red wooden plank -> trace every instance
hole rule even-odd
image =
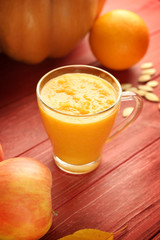
[[[42,140],[46,139],[46,135],[44,131],[39,131],[39,128],[42,128],[39,114],[35,96],[31,95],[27,97],[25,97],[20,101],[15,102],[14,104],[9,104],[11,105],[6,108],[2,108],[0,111],[0,141],[4,150],[5,154],[5,158],[12,157],[13,157],[39,143],[39,141],[44,141]]]
[[[160,233],[158,232],[159,233],[155,235],[152,239],[153,240],[159,240],[160,238]]]
[[[160,151],[160,138],[143,151],[142,151],[136,156],[132,158],[124,165],[119,166],[116,170],[109,173],[86,190],[77,195],[73,199],[57,209],[58,216],[53,218],[53,226],[49,232],[43,239],[51,239],[51,235],[53,240],[83,228],[95,228],[111,232],[115,231],[126,224],[128,224],[127,230],[123,235],[123,240],[127,239],[138,239],[145,240],[149,239],[159,230],[160,226],[159,218],[160,214],[160,180],[159,175],[160,165],[158,152]]]

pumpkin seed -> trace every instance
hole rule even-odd
[[[146,92],[146,91],[141,90],[137,89],[136,88],[133,92],[141,96],[144,96]]]
[[[141,69],[145,69],[152,68],[153,67],[153,63],[151,62],[145,62],[147,63],[143,63],[141,66]]]
[[[123,117],[128,117],[132,112],[134,108],[132,107],[128,107],[124,109],[123,112]]]
[[[137,89],[138,90],[134,90],[133,92],[139,94],[139,90]]]
[[[132,92],[139,90],[135,87],[132,87],[127,89],[129,91],[134,91]]]
[[[145,98],[150,101],[157,102],[159,102],[160,99],[159,98],[156,94],[147,92],[145,95]]]
[[[148,74],[143,74],[145,75],[141,75],[138,79],[138,82],[146,82],[150,80],[151,78],[152,77]]]
[[[147,84],[147,86],[154,87],[158,86],[159,82],[155,80],[151,80],[153,81],[149,81]]]
[[[141,96],[145,96],[146,92],[146,91],[138,89],[136,93],[140,95]]]
[[[133,86],[132,85],[131,83],[123,83],[125,84],[121,84],[122,90],[124,91]]]
[[[149,86],[145,85],[140,85],[139,84],[138,89],[150,92],[154,91],[153,90],[153,88]]]
[[[156,69],[154,68],[149,68],[151,69],[146,69],[141,72],[143,74],[154,75],[156,73]]]

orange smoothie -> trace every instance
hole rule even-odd
[[[53,145],[54,155],[63,161],[72,165],[82,165],[90,163],[100,158],[104,144],[110,133],[119,108],[119,103],[114,107],[110,107],[117,101],[118,94],[111,84],[105,80],[97,76],[83,73],[68,73],[49,80],[42,88],[40,92],[40,97],[45,104],[38,102],[42,120],[48,135]],[[105,110],[111,108],[111,109],[106,111]]]

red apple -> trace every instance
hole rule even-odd
[[[38,161],[30,158],[19,157],[10,159],[0,162],[0,239],[13,240],[36,240],[40,238],[48,231],[51,226],[52,222],[52,210],[51,195],[52,177],[49,169],[45,165]]]
[[[0,162],[3,161],[4,155],[3,150],[1,144],[0,145]]]

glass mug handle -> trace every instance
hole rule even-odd
[[[113,128],[112,133],[107,140],[106,143],[108,142],[116,136],[127,127],[134,121],[136,120],[140,113],[142,109],[143,105],[143,101],[141,97],[137,94],[133,92],[129,91],[124,91],[126,92],[122,92],[122,96],[121,99],[122,105],[124,101],[133,101],[135,102],[135,106],[131,114],[122,121],[118,126]]]

